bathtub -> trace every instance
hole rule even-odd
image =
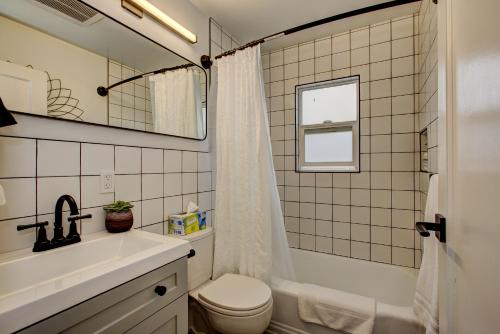
[[[274,303],[273,317],[267,333],[274,334],[302,334],[306,333],[319,334],[331,334],[342,333],[332,329],[314,324],[301,321],[298,314],[297,298],[299,289],[301,283],[309,283],[373,298],[376,300],[376,316],[373,334],[420,334],[426,332],[416,321],[412,308],[418,270],[413,269],[331,255],[296,249],[291,249],[293,261],[297,275],[297,282],[274,278],[271,285],[273,293]]]

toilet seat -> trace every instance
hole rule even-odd
[[[271,289],[264,283],[256,279],[242,275],[230,274],[225,274],[216,280],[202,287],[198,292],[198,301],[205,307],[215,312],[230,316],[241,317],[245,317],[252,316],[267,311],[272,303],[272,296]]]

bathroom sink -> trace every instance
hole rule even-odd
[[[72,245],[40,253],[32,253],[28,250],[16,252],[0,257],[0,324],[1,332],[13,332],[68,308],[188,254],[190,247],[187,241],[141,231],[134,230],[120,234],[110,234],[106,232],[98,232],[82,238],[82,242]]]

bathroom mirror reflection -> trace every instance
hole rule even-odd
[[[9,110],[68,120],[91,123],[203,140],[206,135],[206,101],[207,83],[205,71],[200,67],[79,1],[16,0],[0,2],[0,97]]]

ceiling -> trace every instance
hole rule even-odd
[[[389,0],[235,0],[191,0],[191,2],[201,10],[211,16],[239,41],[245,43],[257,39],[306,23],[338,14],[386,2]],[[415,8],[415,4],[407,8]]]

